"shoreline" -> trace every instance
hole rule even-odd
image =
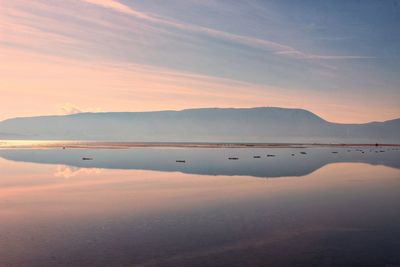
[[[71,141],[41,140],[0,140],[0,149],[25,148],[58,148],[71,149],[75,148],[88,149],[117,149],[140,148],[210,148],[297,148],[320,147],[400,147],[400,144],[390,144],[384,143],[380,144],[360,143],[256,143],[234,142],[164,142],[129,142],[107,141]]]

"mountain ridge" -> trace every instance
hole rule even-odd
[[[395,119],[382,122],[372,122],[361,124],[350,124],[330,122],[305,109],[294,109],[275,107],[259,107],[255,108],[210,108],[158,111],[134,112],[89,112],[66,115],[58,115],[12,118],[0,122],[0,138],[8,139],[12,136],[22,136],[28,138],[41,140],[46,139],[53,140],[105,140],[147,142],[151,141],[172,142],[294,142],[383,142],[400,143],[400,119]]]
[[[305,109],[297,108],[293,108],[271,107],[264,107],[242,108],[227,108],[211,107],[209,108],[193,108],[178,110],[168,110],[146,111],[122,111],[100,112],[83,112],[71,114],[53,115],[28,116],[10,118],[0,121],[0,123],[5,122],[11,120],[23,119],[36,118],[62,117],[71,117],[83,115],[103,114],[112,114],[119,115],[128,114],[132,114],[167,113],[191,112],[196,111],[218,111],[223,110],[230,111],[253,110],[262,110],[266,109],[273,110],[284,110],[299,111],[308,113],[322,120],[326,120],[312,112]]]

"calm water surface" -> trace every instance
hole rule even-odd
[[[115,149],[0,149],[0,266],[32,267],[63,266],[372,266],[400,266],[400,150],[394,147],[374,148],[315,148],[145,148]],[[82,160],[83,156],[92,160]]]

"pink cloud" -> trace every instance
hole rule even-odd
[[[355,59],[372,58],[370,57],[355,55],[321,55],[303,52],[291,46],[263,39],[235,34],[214,29],[175,21],[170,19],[152,15],[141,12],[118,1],[114,0],[80,0],[88,3],[119,12],[124,13],[149,22],[172,27],[186,31],[205,34],[216,38],[223,39],[239,43],[272,52],[276,54],[298,59],[321,60],[342,60]]]

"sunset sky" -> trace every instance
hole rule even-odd
[[[68,114],[87,111],[142,111],[207,107],[241,107],[274,106],[307,109],[330,121],[339,122],[363,122],[388,120],[400,117],[400,1],[328,1],[196,0],[0,0],[0,120],[13,117],[58,114]]]

